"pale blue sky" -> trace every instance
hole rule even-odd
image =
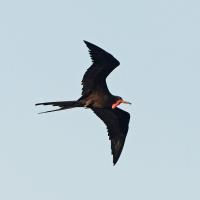
[[[0,2],[0,89],[1,93],[0,160],[0,200],[51,200],[82,199],[93,200],[112,199],[119,200],[123,199],[134,200],[178,200],[200,200],[200,121],[200,95],[199,91],[200,81],[200,25],[200,2],[196,0],[185,1],[181,0],[173,0],[161,1],[156,0],[126,1],[52,1],[39,0],[33,1],[15,1],[11,0]],[[79,97],[81,90],[80,82],[85,71],[91,64],[87,49],[82,40],[87,40],[100,46],[115,56],[122,64],[111,74],[108,80],[109,87],[112,92],[133,103],[132,106],[119,106],[131,113],[130,128],[122,155],[117,165],[113,168],[110,146],[105,126],[90,110],[77,109],[37,116],[37,112],[47,109],[34,107],[35,103],[54,100],[71,100]]]

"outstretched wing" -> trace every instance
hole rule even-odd
[[[117,60],[110,54],[104,50],[93,44],[86,41],[84,41],[87,46],[89,49],[90,56],[92,60],[93,64],[87,70],[83,77],[82,82],[83,87],[82,90],[82,95],[86,95],[90,93],[91,91],[96,90],[96,91],[99,90],[107,92],[109,92],[106,83],[106,77],[120,64],[118,60]]]
[[[130,114],[127,112],[118,108],[112,109],[92,108],[92,109],[97,116],[104,122],[107,127],[109,138],[111,141],[111,147],[113,158],[113,164],[115,165],[119,158],[123,148],[128,130],[129,122],[130,118]]]

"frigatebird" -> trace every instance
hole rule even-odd
[[[87,70],[83,77],[82,82],[82,96],[78,100],[72,101],[66,101],[50,102],[38,103],[35,105],[47,105],[58,106],[59,108],[55,110],[46,111],[40,113],[45,113],[73,108],[78,107],[82,107],[89,108],[104,122],[107,127],[108,134],[111,141],[111,147],[113,158],[113,164],[115,165],[119,158],[123,148],[128,130],[130,115],[129,113],[117,107],[120,103],[131,104],[131,103],[122,99],[121,97],[112,95],[109,90],[106,83],[106,79],[109,74],[121,63],[110,54],[101,48],[89,42],[84,41],[89,50],[89,53],[92,60],[92,64]]]

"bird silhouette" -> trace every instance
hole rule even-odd
[[[58,109],[42,112],[40,113],[46,113],[78,107],[82,107],[89,108],[104,122],[107,127],[108,134],[111,141],[111,147],[113,158],[113,164],[116,164],[121,154],[125,141],[127,135],[130,118],[130,114],[123,110],[116,107],[122,103],[128,104],[132,104],[129,102],[124,100],[120,97],[111,94],[107,86],[106,81],[107,76],[121,63],[110,54],[101,48],[89,42],[84,41],[88,48],[90,56],[92,60],[92,64],[87,70],[83,77],[82,82],[82,96],[78,100],[72,101],[66,101],[50,102],[38,103],[34,105],[47,105],[58,106]]]

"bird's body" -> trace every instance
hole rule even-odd
[[[79,99],[78,101],[82,103],[85,107],[94,108],[108,108],[112,107],[113,102],[115,102],[115,96],[106,94],[106,93],[99,91],[93,91],[95,92],[91,92],[88,96],[84,96]]]
[[[82,96],[78,100],[74,101],[69,101],[51,102],[39,103],[35,105],[51,105],[60,107],[59,109],[47,111],[43,113],[61,110],[77,107],[83,107],[92,109],[95,114],[106,124],[108,131],[109,137],[111,141],[111,146],[113,157],[113,163],[116,164],[122,151],[125,140],[128,130],[128,126],[130,118],[130,114],[116,107],[120,104],[123,103],[131,104],[128,102],[123,100],[121,97],[112,95],[109,90],[106,83],[106,79],[109,74],[120,64],[113,56],[97,46],[86,41],[84,41],[89,49],[89,52],[93,63],[89,69],[86,72],[83,77],[82,82],[83,87],[82,90]]]

